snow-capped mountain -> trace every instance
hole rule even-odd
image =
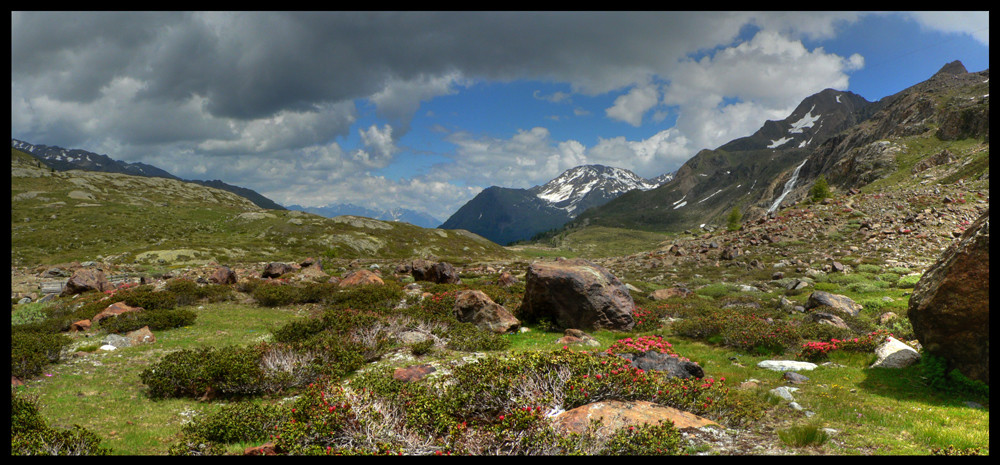
[[[628,170],[600,165],[582,165],[566,171],[556,178],[543,185],[528,189],[537,197],[560,209],[565,210],[570,218],[574,218],[578,214],[589,207],[602,204],[624,193],[634,189],[647,190],[660,186],[657,182],[645,179]]]
[[[672,172],[651,180],[645,179],[628,170],[600,165],[583,165],[568,170],[545,184],[527,189],[504,188],[495,186],[485,189],[459,209],[441,225],[441,229],[464,229],[482,236],[502,245],[531,238],[538,234],[561,226],[589,208],[601,205],[631,190],[647,190],[655,188],[674,177]]]

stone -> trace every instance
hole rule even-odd
[[[885,325],[892,320],[897,318],[899,316],[893,312],[885,312],[879,316],[878,320],[881,325]]]
[[[587,404],[561,413],[551,418],[558,429],[567,433],[584,433],[590,425],[592,420],[597,420],[610,431],[645,424],[656,425],[662,422],[672,422],[677,429],[711,426],[722,428],[718,423],[691,413],[646,401],[628,401],[609,400]]]
[[[393,373],[393,379],[398,381],[407,382],[414,382],[422,379],[431,373],[435,372],[437,370],[432,365],[426,364],[418,365],[396,368]]]
[[[555,344],[562,345],[582,345],[590,347],[600,347],[600,342],[595,339],[590,335],[580,330],[571,328],[564,331],[564,336],[557,340]]]
[[[516,318],[504,307],[491,300],[484,292],[477,290],[464,290],[457,292],[453,311],[458,321],[472,323],[482,329],[501,334],[517,330],[520,326],[520,321]]]
[[[526,320],[548,319],[560,328],[577,328],[583,330],[605,329],[612,330],[631,330],[635,324],[633,317],[634,301],[623,283],[603,267],[583,259],[559,259],[555,261],[537,262],[530,264],[526,274],[525,292],[520,311]]]
[[[461,282],[457,272],[451,264],[444,262],[432,263],[426,260],[418,259],[411,262],[411,274],[415,281],[428,281],[440,284],[460,284]]]
[[[835,311],[847,314],[851,316],[857,316],[864,306],[858,304],[848,297],[843,295],[834,294],[824,291],[815,291],[809,296],[804,309],[809,310],[822,306],[826,306]]]
[[[89,291],[95,291],[102,292],[106,290],[112,289],[103,272],[95,269],[81,269],[74,271],[72,275],[65,284],[60,296],[65,296],[74,295]]]
[[[675,377],[683,379],[694,378],[704,378],[704,373],[702,367],[696,363],[673,355],[662,353],[656,350],[650,350],[634,358],[631,363],[632,367],[641,369],[645,371],[657,371],[665,373],[669,377]]]
[[[125,335],[130,341],[132,346],[136,345],[153,343],[157,340],[150,330],[148,326],[144,326],[143,328],[126,333]]]
[[[71,323],[69,331],[71,332],[86,331],[90,329],[92,325],[91,320],[87,319],[83,319],[85,320],[81,320]]]
[[[131,347],[133,344],[131,339],[125,336],[120,335],[116,334],[108,334],[102,342],[107,346],[111,346],[116,349],[120,348]],[[104,347],[102,345],[102,350]]]
[[[237,283],[238,278],[235,272],[227,266],[220,266],[214,270],[207,280],[210,282],[216,284],[228,285]]]
[[[878,358],[871,366],[871,368],[893,368],[897,369],[907,367],[917,362],[921,357],[919,353],[911,347],[904,343],[892,337],[888,337],[886,341],[880,345],[875,349],[875,353]]]
[[[766,360],[758,363],[757,367],[767,369],[774,371],[779,371],[783,372],[790,371],[810,371],[818,367],[814,363],[790,360]]]
[[[798,390],[798,388],[785,386],[782,386],[769,390],[769,392],[787,401],[793,401],[795,400],[792,393]]]
[[[648,299],[656,301],[659,300],[664,300],[675,297],[685,298],[690,296],[694,293],[687,288],[681,287],[673,287],[671,288],[658,289],[649,294]]]
[[[498,279],[497,284],[502,287],[509,287],[519,283],[519,280],[508,272],[506,271],[502,271]]]
[[[275,262],[270,262],[265,268],[262,273],[262,278],[277,278],[281,276],[294,270],[294,268],[290,265],[285,263]]]
[[[908,304],[908,315],[914,332],[925,352],[944,359],[948,370],[956,369],[968,378],[989,384],[989,212],[988,207],[967,229],[964,233],[947,248],[936,262],[930,266],[916,284]]]
[[[243,455],[248,456],[254,456],[258,455],[269,456],[277,455],[277,451],[275,443],[269,442],[262,445],[254,447],[249,447],[245,449]]]
[[[824,324],[843,329],[850,329],[850,328],[843,319],[838,316],[831,313],[821,312],[814,312],[806,316],[806,319],[820,324]]]
[[[355,287],[365,285],[384,285],[384,281],[379,276],[373,272],[365,269],[360,269],[347,274],[337,285],[341,288]]]
[[[91,325],[97,325],[102,320],[106,318],[111,317],[130,312],[142,311],[144,309],[140,307],[133,307],[129,306],[123,302],[117,302],[110,305],[96,315],[91,320]]]
[[[794,384],[802,384],[808,381],[810,379],[805,376],[793,371],[783,373],[783,379]]]

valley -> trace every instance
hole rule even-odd
[[[52,168],[12,146],[12,448],[15,454],[208,455],[989,455],[989,386],[921,337],[914,310],[945,255],[988,233],[989,191],[988,70],[972,74],[949,64],[931,79],[876,103],[830,90],[809,98],[783,122],[768,122],[758,133],[697,154],[667,180],[624,188],[584,209],[564,182],[521,190],[491,187],[454,214],[469,219],[486,214],[502,240],[463,226],[430,228],[357,216],[325,217],[295,210],[265,209],[236,193],[174,179]],[[565,313],[536,315],[546,298],[560,302],[559,280],[582,269],[578,290],[610,287],[626,306],[621,326],[567,327]],[[989,286],[987,263],[971,263],[947,288],[971,294]],[[885,363],[884,346],[894,341],[920,358],[897,366]],[[985,329],[970,321],[968,331],[985,337],[988,382],[988,315]],[[547,282],[540,263],[557,268]],[[120,301],[127,310],[105,316]],[[814,189],[819,179],[830,182],[828,190]],[[582,313],[586,303],[566,305]]]

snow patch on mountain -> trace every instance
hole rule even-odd
[[[561,175],[545,184],[531,189],[536,197],[555,207],[566,211],[574,218],[580,211],[581,204],[587,196],[596,195],[611,199],[633,189],[648,190],[661,186],[660,179],[670,180],[673,176],[662,176],[654,180],[647,180],[626,169],[597,165],[583,165],[565,171]]]
[[[788,133],[795,134],[802,133],[804,128],[809,128],[813,127],[815,122],[819,119],[821,115],[812,116],[812,112],[815,108],[815,105],[813,105],[809,112],[797,121],[791,124],[791,128],[789,128]]]

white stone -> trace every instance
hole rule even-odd
[[[805,370],[810,371],[816,368],[818,365],[808,362],[790,360],[765,360],[757,364],[758,368],[763,368],[775,371],[779,371],[783,372],[788,371],[796,371]]]
[[[895,338],[889,337],[886,341],[874,350],[878,358],[871,366],[871,368],[904,368],[911,365],[920,359],[921,355],[911,347]]]

